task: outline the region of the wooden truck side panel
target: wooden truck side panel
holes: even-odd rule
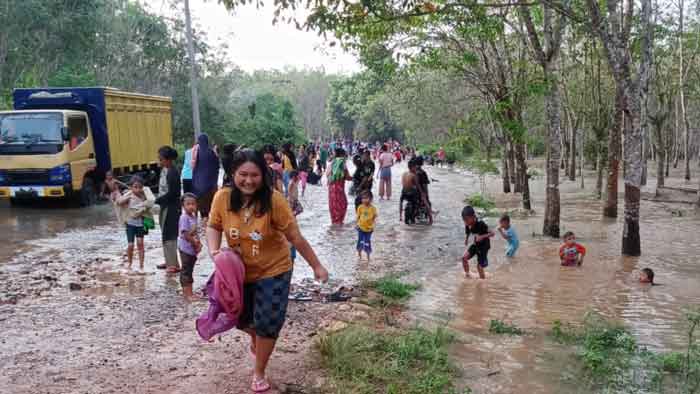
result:
[[[172,103],[171,98],[130,93],[107,88],[104,90],[106,112],[107,130],[112,168],[116,173],[127,173],[154,168],[158,163],[158,149],[164,145],[172,145]]]

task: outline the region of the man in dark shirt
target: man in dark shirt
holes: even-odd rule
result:
[[[360,160],[356,163],[357,167],[353,177],[353,188],[356,192],[355,209],[361,204],[362,191],[371,191],[372,189],[375,170],[375,165],[371,158],[369,150],[363,150],[360,155]]]
[[[485,279],[485,275],[484,268],[488,266],[488,252],[490,248],[490,238],[494,236],[494,232],[489,230],[488,225],[482,221],[477,219],[474,209],[470,206],[465,206],[462,212],[462,216],[465,226],[465,243],[468,247],[463,256],[463,267],[467,278],[471,277],[469,272],[469,260],[476,255],[478,264],[477,267],[480,279]],[[473,243],[469,246],[469,236],[474,235]]]

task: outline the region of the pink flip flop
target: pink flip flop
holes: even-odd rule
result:
[[[256,379],[254,376],[251,386],[252,391],[255,393],[263,393],[269,391],[271,388],[270,384],[269,384],[265,378],[261,379]]]

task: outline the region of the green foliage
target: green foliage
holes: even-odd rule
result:
[[[578,376],[582,382],[599,392],[697,393],[700,388],[700,351],[695,337],[700,319],[700,314],[696,311],[691,311],[686,314],[688,329],[688,340],[686,352],[653,353],[638,344],[631,333],[622,326],[610,322],[595,314],[587,314],[583,327],[576,329],[569,325],[564,325],[559,321],[554,321],[550,335],[557,343],[576,346],[576,357],[580,363],[580,372],[573,371],[571,376]]]
[[[504,322],[504,321],[491,319],[489,326],[489,333],[502,335],[504,334],[514,336],[524,335],[525,331],[519,328],[513,324]]]
[[[393,301],[403,301],[410,297],[420,286],[413,284],[409,284],[402,282],[395,276],[386,276],[370,283],[368,287],[372,288],[385,297]]]
[[[240,123],[233,126],[233,130],[226,135],[229,139],[250,147],[259,148],[266,144],[280,144],[286,142],[299,143],[303,141],[303,130],[296,122],[294,108],[288,100],[270,94],[266,94],[255,98],[255,116],[250,116],[250,112]]]
[[[475,208],[480,208],[488,212],[495,209],[496,205],[494,201],[488,197],[481,194],[477,193],[470,195],[465,198],[465,203]]]
[[[456,394],[454,383],[457,373],[456,367],[450,363],[447,348],[454,340],[454,336],[442,328],[427,330],[420,328],[399,331],[379,332],[363,326],[351,326],[344,330],[321,337],[318,347],[322,357],[322,366],[330,372],[336,392],[340,393],[443,394]]]

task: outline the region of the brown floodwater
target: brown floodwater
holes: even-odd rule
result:
[[[504,258],[504,241],[497,235],[492,241],[487,280],[465,279],[459,262],[464,249],[464,228],[460,215],[465,195],[479,191],[479,179],[467,171],[427,168],[433,181],[430,191],[435,208],[440,211],[434,226],[406,226],[398,221],[399,176],[405,165],[395,170],[393,201],[374,201],[379,211],[372,262],[358,262],[355,248],[356,236],[351,203],[345,226],[331,226],[328,212],[326,187],[309,186],[302,200],[305,210],[298,218],[302,231],[336,280],[354,283],[363,277],[395,272],[423,285],[409,305],[409,313],[423,325],[446,325],[460,334],[452,355],[464,371],[462,382],[478,393],[542,393],[585,392],[562,379],[569,354],[546,339],[545,334],[555,320],[578,325],[589,310],[626,324],[641,344],[658,351],[680,349],[684,345],[683,308],[700,304],[700,267],[698,260],[700,220],[692,206],[643,201],[641,230],[643,255],[637,259],[620,257],[621,221],[602,218],[600,202],[593,197],[591,173],[582,192],[577,182],[562,181],[562,232],[572,230],[589,251],[581,268],[562,268],[558,262],[559,240],[541,237],[544,179],[532,179],[534,216],[514,215],[512,223],[522,243],[515,259]],[[173,392],[173,388],[156,387],[139,366],[156,354],[154,363],[173,368],[208,361],[193,338],[191,321],[206,305],[180,303],[178,278],[166,276],[153,267],[162,261],[158,230],[146,236],[146,276],[127,275],[119,269],[126,244],[123,228],[117,225],[108,205],[76,210],[36,203],[22,208],[0,204],[0,233],[4,234],[0,254],[0,359],[0,387],[8,387],[12,393],[35,393],[53,385],[72,388],[77,392],[117,392],[123,376],[134,376],[129,392]],[[531,334],[520,337],[495,336],[487,333],[490,319],[511,321]],[[518,208],[520,196],[499,194],[500,179],[488,178],[488,188],[501,208]],[[659,286],[650,287],[637,283],[638,271],[646,266],[654,269]],[[196,266],[195,287],[202,286],[213,268],[206,257]],[[295,264],[294,281],[313,275],[301,258]],[[184,334],[186,346],[173,345],[166,337]],[[82,291],[69,291],[69,283],[81,283]],[[486,222],[495,227],[497,217],[487,217]],[[646,190],[653,190],[653,179]]]

